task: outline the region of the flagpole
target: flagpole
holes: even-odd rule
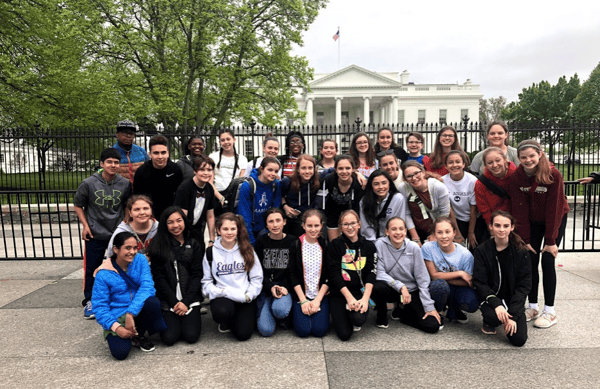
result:
[[[338,38],[338,70],[340,67],[340,59],[341,43],[341,34],[340,36],[339,34],[340,38]],[[339,33],[339,29],[340,29],[338,25],[338,35]]]

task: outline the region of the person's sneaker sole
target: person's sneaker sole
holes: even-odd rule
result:
[[[542,329],[549,328],[556,324],[557,324],[557,319],[556,316],[554,320],[545,321],[545,323],[544,324],[538,323],[538,321],[537,319],[535,323],[534,321],[534,327]],[[539,317],[541,318],[543,315]]]
[[[137,347],[139,347],[141,351],[148,352],[156,351],[155,350],[155,345],[154,347],[153,343],[151,347],[142,347],[142,346],[139,340],[135,339],[133,339],[132,342],[132,346]]]
[[[354,326],[353,329],[354,332],[357,332],[361,330],[362,328],[363,327]]]
[[[532,308],[527,308],[525,312],[526,318],[526,322],[529,322],[538,318],[541,316],[541,312],[537,310],[536,309],[537,313],[536,314],[531,316],[527,314],[527,311],[530,309],[534,309]]]
[[[491,329],[485,326],[482,326],[481,330],[484,334],[489,335],[496,335],[497,331],[495,329]]]
[[[92,314],[88,316],[87,317],[84,313],[84,319],[89,320],[95,319],[95,316],[96,315]]]
[[[386,329],[389,328],[389,324],[376,324],[377,327],[380,328]]]
[[[227,328],[225,329],[221,329],[221,327],[222,326],[218,325],[218,331],[221,333],[230,333],[231,331],[231,330]]]

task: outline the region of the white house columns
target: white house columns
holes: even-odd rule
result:
[[[341,111],[342,107],[342,101],[343,97],[337,96],[335,98],[336,103],[335,120],[335,125],[339,127],[342,123],[342,115]]]
[[[308,126],[312,126],[314,125],[313,106],[313,99],[314,98],[310,97],[306,99],[306,125]]]
[[[369,125],[370,123],[370,102],[371,96],[364,96],[363,99],[364,100],[363,107],[363,121],[364,125]]]
[[[398,122],[398,98],[394,96],[392,99],[391,116],[392,120],[391,121],[392,123],[390,124],[396,125]]]

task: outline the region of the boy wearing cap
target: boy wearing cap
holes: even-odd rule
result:
[[[128,120],[117,122],[117,131],[116,133],[117,143],[112,147],[118,150],[121,156],[119,174],[123,177],[129,180],[132,185],[133,183],[133,178],[136,171],[144,162],[150,159],[145,149],[132,143],[134,142],[136,127],[134,123]]]

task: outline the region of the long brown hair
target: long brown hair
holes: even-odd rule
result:
[[[515,245],[518,250],[526,250],[526,244],[520,236],[513,230],[509,235],[509,244]],[[490,225],[492,225],[495,217],[500,216],[507,218],[511,221],[511,226],[516,226],[516,219],[509,213],[505,211],[501,210],[494,210],[491,215],[491,221]]]
[[[355,162],[355,166],[359,167],[360,165],[359,153],[356,147],[356,142],[359,138],[364,136],[368,141],[369,148],[368,149],[365,156],[367,166],[372,167],[370,166],[375,166],[376,155],[371,140],[366,133],[362,132],[357,132],[353,137],[350,146],[349,152]]]
[[[438,132],[435,143],[433,152],[429,156],[431,163],[432,168],[438,169],[444,166],[443,155],[443,148],[440,142],[441,136],[445,131],[450,130],[454,133],[454,141],[450,148],[453,150],[459,150],[463,151],[458,139],[458,135],[454,127],[450,126],[445,126]]]
[[[244,269],[247,273],[252,269],[255,263],[254,250],[250,243],[249,236],[242,217],[231,212],[226,212],[219,217],[216,222],[216,228],[218,233],[224,221],[231,221],[236,223],[238,233],[237,236],[237,241],[239,249],[244,261]]]
[[[309,183],[311,186],[311,190],[314,191],[318,190],[320,184],[319,177],[317,173],[316,163],[315,159],[311,156],[306,154],[303,154],[298,157],[293,173],[290,178],[291,185],[290,187],[291,191],[296,193],[299,192],[301,184],[301,179],[299,171],[301,163],[301,161],[309,161],[313,166],[313,176]]]
[[[518,144],[517,151],[518,156],[520,156],[520,152],[525,149],[529,148],[533,148],[537,152],[539,156],[539,162],[537,166],[537,169],[534,174],[535,175],[535,179],[538,184],[548,185],[554,183],[551,170],[552,170],[552,166],[546,156],[546,155],[541,146],[538,142],[532,139],[528,139],[523,141]]]

